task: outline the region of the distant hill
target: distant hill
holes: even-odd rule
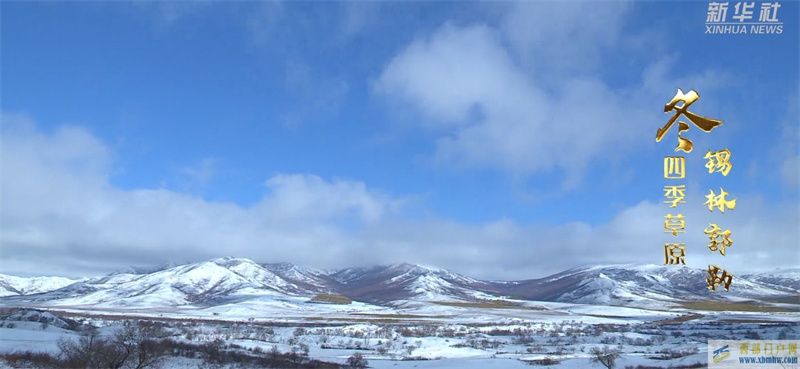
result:
[[[64,287],[77,282],[77,280],[63,277],[34,277],[30,278],[5,275],[0,274],[0,297],[37,294],[54,290]]]
[[[617,265],[576,268],[539,279],[503,282],[478,280],[445,270],[404,263],[363,268],[353,268],[325,271],[283,263],[260,264],[243,258],[220,258],[198,263],[154,268],[126,268],[103,277],[77,280],[58,277],[28,278],[0,275],[0,305],[22,304],[27,301],[65,306],[94,306],[116,308],[185,306],[213,306],[257,299],[278,301],[301,297],[311,300],[315,296],[333,295],[365,303],[389,306],[411,301],[448,302],[467,302],[508,299],[638,307],[648,307],[692,301],[742,301],[746,300],[793,301],[800,296],[800,269],[777,270],[773,272],[736,275],[730,291],[711,292],[706,287],[706,270],[652,265]]]

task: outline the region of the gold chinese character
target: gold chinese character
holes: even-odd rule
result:
[[[748,353],[748,343],[741,343],[740,346],[740,355],[747,355]]]
[[[664,186],[665,195],[664,196],[673,201],[664,201],[664,202],[672,205],[669,207],[676,207],[678,203],[685,203],[684,199],[685,197],[685,185],[679,185],[675,186]]]
[[[773,343],[769,342],[765,342],[764,345],[763,350],[762,350],[765,355],[767,354],[772,355],[773,353]],[[767,346],[769,346],[769,353],[767,350]]]
[[[709,235],[710,241],[708,247],[713,253],[719,249],[721,254],[724,256],[725,254],[725,248],[732,246],[733,241],[730,239],[731,231],[727,230],[720,232],[721,230],[716,224],[710,223],[709,227],[704,230],[705,234]]]
[[[685,243],[666,243],[665,246],[665,265],[676,265],[680,264],[685,265]]]
[[[671,215],[673,214],[669,214],[664,217],[666,218],[665,223],[665,233],[672,233],[674,237],[679,233],[685,233],[685,223],[684,218],[685,218],[683,214],[679,214],[676,216]]]
[[[751,347],[751,354],[760,354],[761,350],[760,349],[760,343],[753,343]]]
[[[716,288],[724,283],[724,287],[727,292],[728,290],[733,278],[733,274],[728,274],[726,270],[722,269],[715,265],[709,265],[707,272],[708,272],[708,276],[706,278],[708,288],[713,291],[716,291]],[[754,344],[753,349],[754,350],[758,349]],[[722,273],[720,276],[720,270]]]
[[[713,212],[713,208],[716,207],[724,214],[726,206],[729,210],[735,209],[736,199],[730,200],[726,200],[725,196],[730,194],[720,188],[720,195],[715,195],[713,191],[714,190],[710,190],[710,194],[706,196],[707,200],[703,205],[708,205],[709,211]]]
[[[790,342],[788,345],[788,355],[795,354],[796,356],[797,352],[797,343],[795,342]]]
[[[786,346],[779,342],[776,346],[776,350],[775,354],[777,355],[781,353],[781,351],[786,350]]]
[[[679,88],[676,94],[669,103],[665,104],[665,113],[675,110],[675,113],[665,126],[657,130],[656,142],[660,142],[665,134],[678,119],[680,115],[683,115],[696,126],[705,132],[709,132],[714,128],[724,123],[722,121],[703,117],[688,111],[689,106],[695,102],[699,97],[696,91],[692,90],[685,94]],[[681,137],[681,133],[689,129],[689,125],[684,122],[679,122],[679,130],[678,135],[679,143],[675,150],[676,151],[682,150],[688,153],[692,151],[693,145],[690,140]],[[679,101],[683,103],[678,105]]]
[[[705,166],[708,169],[709,173],[718,172],[722,173],[726,177],[733,165],[730,162],[731,152],[727,149],[725,149],[720,151],[712,153],[710,149],[704,157],[704,159],[709,159]]]
[[[664,179],[681,179],[685,178],[685,157],[664,157]]]

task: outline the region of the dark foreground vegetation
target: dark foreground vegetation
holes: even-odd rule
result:
[[[201,344],[170,339],[160,323],[144,321],[134,322],[128,321],[112,335],[107,337],[99,334],[95,327],[84,327],[78,339],[62,339],[58,341],[59,354],[29,351],[6,353],[0,353],[0,360],[15,368],[64,368],[87,369],[141,369],[162,367],[168,357],[179,357],[200,359],[207,368],[223,367],[228,368],[342,368],[341,364],[309,359],[307,351],[294,351],[282,353],[274,345],[271,351],[264,351],[258,348],[250,350],[237,345],[227,345],[221,339]],[[359,354],[349,358],[345,367],[362,368],[367,367],[367,361]]]

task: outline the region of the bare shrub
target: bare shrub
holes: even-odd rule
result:
[[[159,325],[142,321],[135,323],[128,321],[111,338],[101,338],[95,327],[89,327],[83,330],[77,340],[62,338],[57,342],[61,358],[68,367],[81,368],[100,367],[112,369],[118,369],[125,366],[137,369],[141,369],[157,365],[166,354],[165,346],[160,342],[164,337],[164,333]]]
[[[368,365],[368,360],[359,352],[355,352],[348,358],[345,364],[350,368],[366,368]]]
[[[606,346],[601,349],[595,347],[590,351],[591,355],[591,362],[595,363],[599,363],[609,369],[613,369],[615,367],[616,361],[621,355],[620,351],[612,349]]]

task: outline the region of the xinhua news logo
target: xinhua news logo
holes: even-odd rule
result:
[[[781,4],[776,1],[756,3],[758,2],[708,2],[707,15],[705,26],[705,34],[746,34],[767,35],[782,34],[783,30],[783,24],[778,17]]]

